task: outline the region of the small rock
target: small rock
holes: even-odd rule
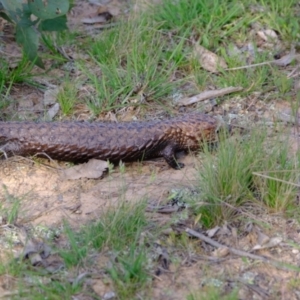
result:
[[[110,292],[105,293],[103,297],[104,300],[108,300],[112,299],[116,297],[116,294],[114,292],[110,291]]]

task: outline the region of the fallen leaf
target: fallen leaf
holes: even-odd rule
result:
[[[68,180],[75,180],[81,178],[89,178],[94,179],[98,178],[102,176],[104,171],[108,170],[108,162],[100,160],[95,159],[91,159],[86,163],[81,164],[61,171],[61,178]]]
[[[260,245],[258,244],[253,247],[251,251],[263,249],[270,248],[274,247],[278,245],[282,242],[283,239],[280,237],[274,237],[276,238],[271,238],[268,243],[264,244],[265,245]]]
[[[56,115],[58,112],[60,108],[60,107],[59,103],[55,103],[47,112],[45,117],[47,121],[48,120],[51,121]]]
[[[290,64],[296,57],[296,53],[294,52],[290,52],[290,53],[284,56],[277,60],[274,60],[273,63],[274,64],[278,66],[282,66],[284,67]]]
[[[219,231],[221,227],[217,226],[213,228],[206,231],[207,235],[211,238]]]
[[[266,235],[258,230],[257,231],[257,241],[259,245],[263,245],[267,244],[270,240],[270,238]]]
[[[218,248],[212,252],[212,256],[215,257],[221,258],[227,256],[229,254],[229,250],[228,247],[220,247],[222,248]]]
[[[116,298],[116,294],[112,291],[105,293],[103,297],[104,300],[116,299],[114,298]]]
[[[218,56],[214,53],[210,51],[198,44],[195,44],[194,50],[193,52],[194,56],[198,59],[202,67],[206,70],[213,73],[218,73],[219,68],[225,69],[228,68],[228,67],[224,59]]]
[[[102,298],[106,295],[110,293],[112,293],[111,289],[111,284],[108,282],[101,279],[93,279],[91,285],[93,290],[96,294]]]
[[[222,227],[221,227],[219,232],[217,233],[221,236],[223,235],[230,236],[231,236],[232,233],[230,227],[226,221],[225,224],[224,223]]]
[[[32,266],[40,266],[44,265],[44,259],[45,259],[50,256],[51,252],[51,248],[47,245],[45,243],[41,243],[33,241],[32,239],[28,239],[27,232],[23,229],[22,229],[18,232],[18,236],[20,241],[24,246],[24,248],[21,254],[22,259],[29,259]]]
[[[267,29],[265,30],[261,30],[257,32],[257,35],[262,39],[265,41],[277,41],[278,39],[278,37],[275,31],[273,30]]]
[[[162,269],[168,270],[171,263],[167,249],[157,244],[156,251],[158,255],[158,261]]]
[[[56,88],[47,89],[44,94],[43,103],[46,106],[55,104],[57,101],[57,97],[60,89],[58,88],[60,87],[54,87]]]

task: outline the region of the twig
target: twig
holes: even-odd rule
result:
[[[246,283],[241,280],[238,280],[236,281],[244,285],[249,289],[256,293],[261,297],[265,299],[267,299],[269,296],[269,292],[266,290],[258,286],[254,286],[256,285]]]
[[[227,71],[229,71],[240,70],[250,68],[260,66],[271,64],[275,62],[275,60],[271,61],[270,61],[254,64],[238,67],[224,69]]]
[[[267,261],[268,261],[271,259],[256,255],[240,250],[230,247],[222,245],[221,243],[217,242],[206,236],[205,235],[198,232],[187,227],[186,232],[189,234],[196,237],[217,248],[222,248],[227,247],[230,252],[239,256],[242,256],[258,260]]]
[[[217,248],[224,248],[224,247],[228,248],[229,252],[236,255],[243,257],[247,257],[252,259],[259,260],[264,262],[269,263],[276,267],[281,269],[290,271],[293,270],[299,272],[299,268],[291,265],[290,267],[286,266],[282,263],[273,259],[253,254],[247,252],[223,245],[221,243],[217,242],[206,236],[196,231],[189,228],[186,228],[186,232],[190,235],[198,238],[213,246]]]
[[[227,94],[233,93],[236,92],[241,91],[244,89],[241,87],[226,87],[228,88],[224,88],[216,90],[211,90],[205,91],[199,94],[192,97],[187,97],[179,100],[176,104],[185,106],[193,104],[197,102],[203,101],[209,99],[211,99],[223,96]]]
[[[245,69],[259,66],[268,65],[274,64],[278,66],[286,66],[291,63],[294,59],[298,59],[299,57],[299,55],[295,55],[295,51],[293,48],[290,53],[284,56],[277,60],[268,61],[260,63],[249,65],[238,67],[232,68],[228,68],[224,70],[229,71]]]

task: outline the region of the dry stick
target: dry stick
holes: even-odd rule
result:
[[[269,296],[269,295],[268,291],[264,289],[257,286],[254,286],[254,285],[243,282],[241,279],[239,279],[236,281],[244,285],[250,290],[251,290],[256,293],[261,297],[264,299]]]
[[[185,231],[189,234],[196,237],[217,248],[222,248],[227,247],[230,252],[239,256],[243,256],[248,257],[254,259],[265,261],[269,261],[270,259],[260,256],[256,255],[240,250],[226,246],[222,245],[221,243],[217,242],[206,236],[205,235],[198,232],[189,228],[188,227]]]
[[[191,97],[185,98],[182,99],[177,102],[178,105],[182,105],[185,106],[193,104],[197,102],[203,101],[209,99],[217,98],[225,95],[228,94],[240,91],[244,90],[243,89],[242,87],[226,87],[228,88],[224,88],[217,90],[211,90],[205,91],[197,95]]]
[[[253,254],[240,250],[230,247],[223,245],[200,233],[196,231],[189,228],[186,228],[186,232],[190,235],[198,238],[213,246],[217,248],[224,248],[224,247],[228,248],[229,252],[236,255],[262,261],[265,262],[270,263],[275,267],[290,271],[292,270],[292,268],[288,268],[282,265],[282,263],[266,257],[260,256]],[[297,272],[299,271],[298,269]]]
[[[268,65],[274,64],[278,66],[285,66],[289,64],[293,60],[299,58],[299,55],[295,55],[294,51],[292,51],[287,55],[286,55],[281,58],[277,60],[268,61],[260,63],[243,66],[239,67],[231,68],[224,69],[227,71],[231,71],[245,69],[259,66]]]
[[[232,71],[246,69],[254,67],[266,65],[271,64],[275,62],[275,61],[276,60],[270,61],[254,64],[238,67],[224,69],[227,71]]]

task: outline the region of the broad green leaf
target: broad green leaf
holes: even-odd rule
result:
[[[2,5],[6,11],[16,11],[18,9],[22,9],[22,6],[23,0],[0,0],[0,1]]]
[[[39,29],[43,31],[61,31],[67,29],[68,29],[67,24],[67,20],[66,15],[55,18],[41,21],[40,26],[39,24]]]
[[[23,0],[0,0],[5,10],[8,14],[8,15],[13,21],[18,22],[19,19],[22,14],[23,6]]]
[[[69,8],[69,0],[47,0],[49,1],[41,0],[28,0],[28,5],[32,13],[33,14],[39,18],[43,20],[56,18],[60,16],[64,15],[68,12]]]
[[[7,21],[10,22],[12,22],[12,20],[6,13],[2,12],[0,12],[0,17],[1,17]]]
[[[38,35],[34,28],[32,27],[22,27],[18,25],[16,27],[16,39],[19,44],[22,45],[24,53],[28,58],[31,61],[35,62],[36,65],[44,69],[44,65],[42,61],[38,56],[37,54],[38,46]]]
[[[22,17],[17,23],[18,26],[23,27],[29,27],[35,24],[37,22],[33,22],[28,18],[24,16],[22,16]]]

